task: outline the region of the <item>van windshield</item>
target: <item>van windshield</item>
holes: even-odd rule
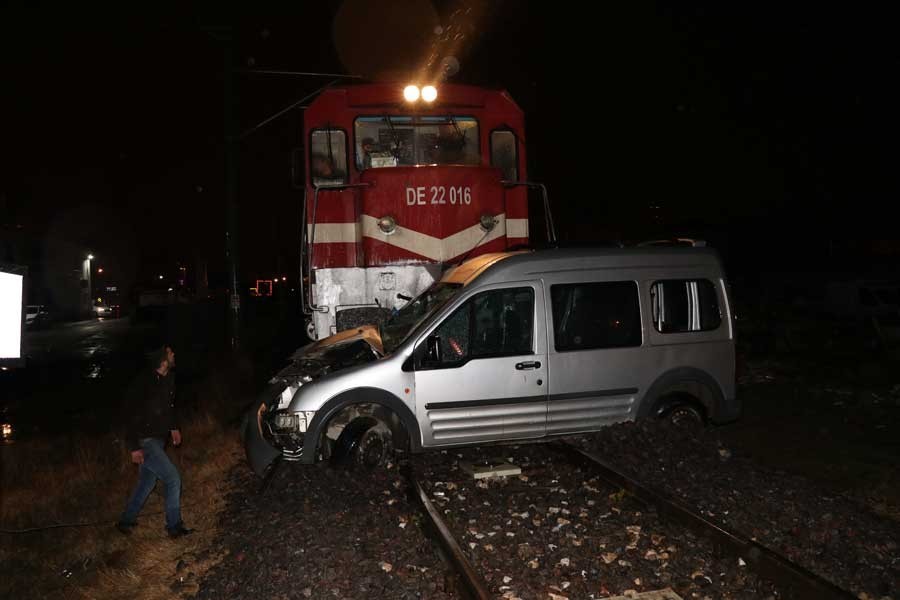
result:
[[[392,352],[414,331],[434,313],[450,301],[461,287],[461,284],[454,284],[439,282],[433,285],[394,313],[379,327],[384,350],[388,353]]]

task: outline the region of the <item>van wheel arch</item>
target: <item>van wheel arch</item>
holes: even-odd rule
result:
[[[314,463],[320,448],[326,448],[331,441],[327,434],[334,426],[340,426],[340,421],[346,420],[331,457],[336,460],[340,453],[354,448],[361,440],[367,430],[381,423],[390,431],[390,442],[394,450],[418,452],[421,448],[418,425],[412,412],[399,398],[383,390],[372,388],[360,388],[341,393],[327,402],[316,413],[308,429],[308,438],[316,442],[304,448],[301,462]],[[353,426],[345,436],[343,432]]]
[[[678,406],[690,407],[699,412],[704,421],[714,420],[719,408],[724,401],[721,389],[714,379],[706,372],[691,368],[678,368],[664,374],[657,379],[644,396],[638,409],[636,417],[640,419],[664,416]]]

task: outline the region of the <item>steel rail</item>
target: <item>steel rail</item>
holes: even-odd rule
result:
[[[643,503],[655,507],[660,514],[677,522],[712,540],[715,545],[733,552],[762,577],[768,579],[783,589],[787,597],[802,600],[851,600],[857,597],[767,547],[699,514],[677,500],[637,481],[617,470],[596,454],[578,447],[568,442],[559,442],[559,447],[598,473],[606,482],[622,489]]]
[[[474,568],[465,555],[436,508],[415,475],[410,470],[408,477],[412,485],[412,491],[413,495],[423,509],[428,518],[430,529],[437,539],[445,553],[446,558],[459,576],[463,585],[472,598],[479,600],[489,600],[493,598],[488,589],[488,585],[478,572]]]

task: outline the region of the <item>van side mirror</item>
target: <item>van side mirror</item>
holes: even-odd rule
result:
[[[292,150],[291,155],[291,184],[294,189],[303,189],[305,185],[305,180],[304,147],[297,147]]]
[[[431,335],[426,340],[426,351],[424,359],[424,363],[441,363],[441,354],[440,337],[436,335]]]

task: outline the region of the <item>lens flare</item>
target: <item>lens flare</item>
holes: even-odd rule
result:
[[[403,93],[405,100],[409,102],[414,102],[418,100],[420,95],[420,92],[418,87],[414,85],[409,85],[404,88]]]

